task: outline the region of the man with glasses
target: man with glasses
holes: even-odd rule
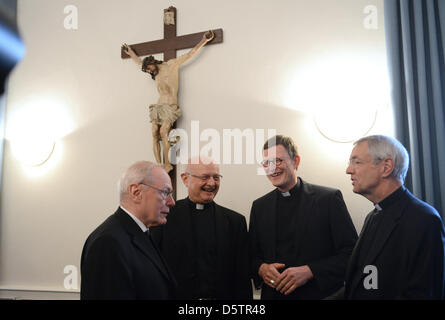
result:
[[[170,178],[162,167],[146,161],[142,161],[134,164],[127,169],[120,179],[119,184],[120,205],[116,212],[103,222],[87,239],[82,252],[81,263],[81,299],[146,299],[153,300],[174,298],[176,283],[173,276],[159,252],[150,235],[153,226],[165,224],[170,209],[175,203],[172,197],[172,187]]]
[[[354,193],[360,194],[373,203],[375,209],[366,217],[362,231],[347,268],[345,287],[330,298],[335,299],[367,300],[443,299],[445,298],[445,232],[442,218],[435,208],[413,196],[403,185],[409,166],[409,155],[404,146],[394,138],[381,135],[363,137],[354,143],[346,173],[350,175]]]
[[[165,258],[171,267],[178,282],[178,299],[187,299],[217,300],[225,299],[252,299],[252,289],[249,275],[247,226],[245,216],[214,203],[214,199],[218,191],[222,177],[219,172],[219,166],[209,158],[191,158],[181,176],[188,191],[188,197],[182,200],[177,201],[170,214],[166,225],[154,228],[153,235]]]
[[[251,259],[251,273],[257,288],[262,288],[261,299],[272,300],[323,299],[339,289],[343,284],[347,263],[357,238],[357,234],[341,194],[340,190],[310,184],[297,176],[297,171],[300,161],[296,145],[290,137],[279,135],[267,140],[263,148],[264,159],[262,163],[268,178],[276,189],[254,201],[252,205],[249,230]]]

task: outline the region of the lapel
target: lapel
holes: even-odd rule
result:
[[[352,279],[351,277],[356,266],[356,262],[358,257],[358,253],[360,250],[363,240],[363,235],[366,231],[368,227],[369,223],[369,218],[371,214],[374,211],[371,211],[367,216],[366,218],[358,239],[351,254],[350,260],[349,260],[345,275],[345,282],[348,283]]]
[[[152,246],[156,251],[162,262],[162,264],[165,268],[166,272],[168,276],[168,279],[170,279],[174,287],[178,286],[177,285],[177,283],[172,271],[171,270],[169,266],[156,243],[153,240],[149,241]]]
[[[300,191],[297,208],[296,209],[297,219],[296,230],[295,235],[296,253],[295,257],[298,257],[301,247],[304,242],[304,237],[307,230],[307,226],[315,207],[313,192],[311,185],[305,182],[301,178],[297,178],[300,180]]]
[[[405,192],[398,201],[394,205],[387,209],[387,212],[384,211],[380,214],[383,214],[382,221],[381,221],[375,237],[375,242],[366,258],[367,264],[373,264],[374,261],[383,248],[395,227],[397,226],[402,215],[404,208],[406,205],[406,201],[404,201],[405,196]]]
[[[162,258],[162,257],[156,249],[146,234],[141,233],[134,236],[132,240],[134,245],[148,257],[156,266],[159,270],[166,278],[170,280],[171,278],[168,273]]]
[[[141,251],[144,255],[150,259],[159,270],[166,278],[167,280],[171,280],[171,279],[164,265],[161,257],[147,236],[132,219],[129,215],[119,208],[116,212],[116,215],[121,222],[125,230],[130,234],[131,240],[134,246]]]

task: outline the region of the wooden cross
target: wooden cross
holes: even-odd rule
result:
[[[173,58],[176,58],[176,51],[183,49],[192,48],[199,42],[206,31],[180,36],[176,36],[176,8],[170,6],[168,9],[164,9],[164,39],[130,45],[130,46],[138,56],[143,56],[152,54],[163,53],[165,62]],[[223,33],[222,29],[211,30],[215,33],[214,39],[206,44],[207,45],[215,44],[223,42]],[[124,59],[130,58],[122,48],[121,51],[121,57]]]
[[[176,27],[177,15],[177,11],[175,7],[170,7],[164,10],[164,39],[129,45],[138,56],[144,56],[152,54],[163,53],[164,62],[177,57],[176,56],[177,50],[192,48],[199,43],[206,31],[181,36],[177,36]],[[215,29],[217,30],[212,30],[214,34],[214,39],[213,39],[205,45],[221,43],[223,42],[223,33],[222,29]],[[176,165],[169,173],[170,177],[172,181],[172,185],[174,190],[174,198],[176,201]],[[124,59],[130,58],[121,47],[121,58]],[[172,128],[176,127],[174,123]]]

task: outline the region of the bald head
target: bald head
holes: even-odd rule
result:
[[[119,181],[118,186],[120,201],[122,201],[126,199],[128,195],[129,189],[130,184],[137,184],[143,182],[150,184],[153,180],[152,175],[153,168],[159,166],[151,162],[145,161],[139,161],[130,166],[122,175]]]
[[[183,181],[188,190],[188,195],[191,201],[203,204],[212,202],[219,189],[220,182],[219,165],[215,164],[212,158],[200,156],[202,157],[194,157],[189,159],[184,171],[181,175]]]
[[[189,172],[191,169],[192,171],[194,167],[204,165],[210,165],[212,164],[218,167],[218,171],[219,170],[219,166],[216,164],[212,158],[205,156],[198,156],[190,158],[189,158],[186,165],[185,164],[183,172]]]
[[[133,164],[124,172],[119,182],[119,187],[120,205],[130,212],[143,223],[148,227],[161,224],[165,224],[169,208],[173,206],[175,202],[171,195],[172,186],[170,178],[164,169],[159,165],[146,161],[141,161]]]

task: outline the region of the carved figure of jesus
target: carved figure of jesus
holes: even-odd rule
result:
[[[168,172],[174,169],[169,160],[169,156],[170,144],[168,140],[168,136],[174,122],[180,117],[182,113],[178,103],[179,71],[179,67],[192,57],[208,42],[214,38],[214,32],[210,31],[204,34],[200,42],[191,50],[187,53],[177,58],[171,59],[166,62],[155,60],[154,56],[149,56],[141,60],[131,48],[126,43],[122,46],[124,50],[139,67],[145,72],[149,73],[156,84],[159,95],[159,99],[156,104],[149,105],[149,115],[152,125],[153,147],[153,151],[157,162],[164,164],[164,168]],[[161,158],[161,143],[163,149],[163,163]]]

